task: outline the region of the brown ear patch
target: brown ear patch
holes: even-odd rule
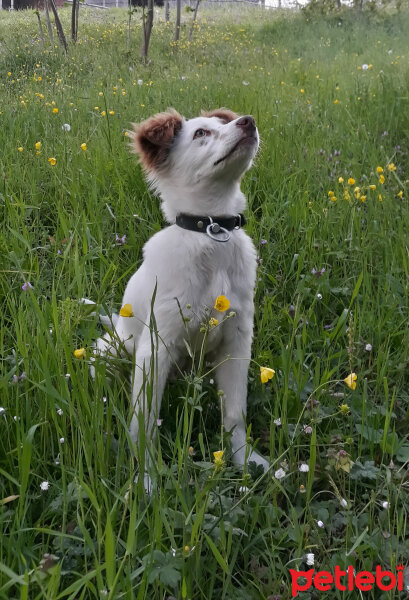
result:
[[[239,115],[232,111],[226,108],[219,108],[221,109],[216,109],[212,111],[201,111],[202,116],[210,118],[212,117],[216,117],[222,120],[226,123],[228,123],[238,118]]]
[[[139,124],[133,124],[134,131],[132,135],[132,147],[134,152],[140,156],[140,160],[145,170],[159,170],[165,163],[169,153],[170,148],[176,135],[181,129],[183,120],[177,111],[170,109],[168,111],[157,114],[144,121]]]

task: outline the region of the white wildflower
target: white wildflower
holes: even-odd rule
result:
[[[274,424],[278,427],[279,425],[280,427],[282,423],[281,422],[281,418],[276,418],[278,419],[274,419],[273,423],[274,421]]]
[[[303,473],[309,472],[309,465],[306,463],[302,463],[301,465],[300,463],[299,470],[301,472],[305,472]]]
[[[281,468],[276,471],[275,470],[274,477],[278,480],[279,480],[284,478],[286,474],[284,470],[284,469]]]
[[[67,123],[66,123],[62,125],[62,130],[69,132],[71,130],[71,126]]]
[[[314,566],[315,557],[313,553],[307,553],[305,557],[306,560],[306,564],[309,566]]]
[[[365,350],[369,352],[373,351],[372,350],[372,345],[369,343],[368,342],[365,346]]]
[[[41,492],[42,491],[47,491],[49,489],[50,485],[48,481],[42,481],[40,485]]]
[[[317,526],[320,528],[324,528],[324,524],[323,521],[319,520],[317,522]]]

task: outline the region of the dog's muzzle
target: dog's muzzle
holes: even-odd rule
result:
[[[243,214],[239,214],[229,217],[212,217],[208,216],[204,217],[196,216],[182,213],[176,216],[176,224],[180,227],[189,230],[207,234],[212,239],[218,242],[227,242],[230,238],[230,231],[243,227],[247,223]]]

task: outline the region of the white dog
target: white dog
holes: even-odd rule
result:
[[[134,127],[132,138],[133,150],[138,154],[149,183],[160,196],[164,215],[170,225],[152,237],[144,247],[142,264],[128,282],[122,303],[131,307],[133,316],[119,316],[115,321],[115,331],[98,340],[96,346],[98,354],[117,354],[118,348],[115,337],[134,359],[132,439],[137,442],[139,425],[144,422],[146,436],[151,437],[158,416],[165,384],[172,366],[187,355],[185,339],[200,341],[200,327],[212,317],[221,323],[209,329],[207,346],[216,367],[215,376],[218,389],[223,390],[224,428],[231,433],[232,457],[235,464],[243,465],[246,459],[268,468],[268,462],[246,445],[245,423],[247,395],[247,381],[253,330],[253,297],[256,273],[256,252],[251,240],[241,227],[244,223],[245,198],[240,189],[240,178],[250,167],[258,149],[259,138],[254,119],[250,116],[240,117],[227,109],[220,109],[186,121],[174,109],[156,115]],[[220,313],[214,309],[215,300],[222,294],[231,302],[228,312]],[[146,399],[146,381],[153,381],[153,402],[148,408]],[[152,299],[156,290],[153,306],[154,321],[151,320]],[[145,475],[145,486],[149,487],[149,478]],[[232,310],[236,315],[224,319]],[[155,322],[155,333],[149,325]],[[181,311],[189,320],[182,318]]]

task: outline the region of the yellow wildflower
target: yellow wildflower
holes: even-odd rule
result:
[[[262,383],[267,383],[268,381],[269,380],[273,378],[275,374],[275,370],[271,368],[267,367],[260,367],[260,378]]]
[[[218,296],[215,302],[214,308],[218,311],[221,312],[225,312],[230,306],[230,301],[223,295],[219,296]]]
[[[56,159],[54,157],[50,157],[49,159],[48,157],[48,161],[52,167],[53,166],[56,164]]]
[[[381,194],[379,194],[378,197],[378,201],[381,202],[383,201],[383,198]]]
[[[110,110],[109,113],[110,115],[114,115],[116,113],[112,110]]]
[[[209,326],[212,327],[216,327],[218,324],[218,319],[212,318],[209,321]]]
[[[351,186],[355,185],[355,179],[351,177],[351,178],[348,179],[348,184]]]
[[[369,189],[373,191],[376,189],[376,185],[375,184],[371,184],[370,186],[369,184]]]
[[[40,150],[41,146],[41,142],[36,142],[35,145],[36,150]]]
[[[340,407],[340,412],[345,415],[349,413],[349,406],[346,404],[342,404]]]
[[[348,387],[353,390],[355,390],[357,377],[356,373],[352,373],[349,375],[343,380]]]
[[[403,196],[403,191],[401,190],[397,193],[397,198],[398,196],[401,200]]]
[[[23,152],[23,147],[18,147],[18,151],[21,152]]]
[[[120,316],[125,317],[133,317],[134,315],[133,311],[132,306],[131,304],[127,303],[120,309]]]
[[[75,358],[80,359],[81,359],[85,358],[86,352],[84,348],[79,348],[74,351],[74,354]]]
[[[59,111],[60,110],[56,107],[54,107],[52,112],[55,114],[57,114]]]
[[[379,174],[383,173],[384,170],[383,169],[381,166],[378,166],[376,170],[377,173]]]
[[[365,195],[361,195],[359,199],[362,201],[360,202],[365,202],[367,198],[367,196]]]
[[[225,463],[223,459],[224,451],[225,450],[219,450],[221,451],[217,451],[213,452],[214,460],[214,465],[216,469],[217,470],[221,469],[224,465]]]
[[[87,145],[86,143],[82,143],[81,146],[80,146],[83,151],[87,151]]]
[[[344,181],[343,177],[339,177],[338,179],[338,183],[342,184]]]
[[[384,184],[385,180],[385,178],[383,174],[381,174],[379,178],[379,182],[380,184]]]
[[[388,170],[391,172],[396,171],[397,167],[393,164],[395,163],[391,163],[387,165]]]
[[[333,197],[335,195],[333,191],[331,190],[329,190],[328,193],[328,197]]]

